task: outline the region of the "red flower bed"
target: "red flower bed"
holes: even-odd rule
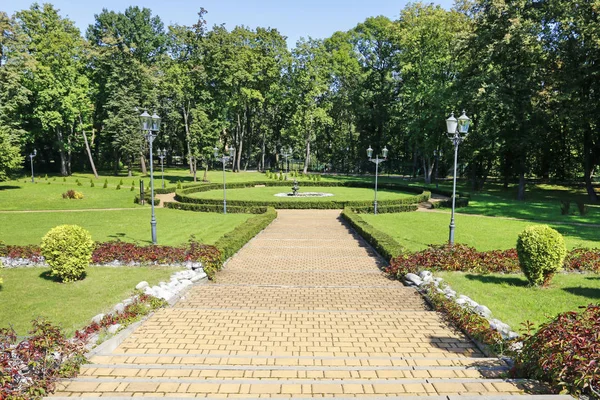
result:
[[[392,259],[386,273],[401,279],[408,273],[417,273],[423,270],[438,271],[458,271],[478,273],[521,273],[516,249],[486,251],[480,252],[471,247],[461,244],[456,244],[452,246],[446,245],[433,245],[422,251],[409,254],[403,254]],[[600,273],[600,249],[573,249],[567,255],[564,265],[566,271],[589,271]]]
[[[561,390],[575,395],[584,394],[600,397],[600,305],[590,304],[579,312],[567,312],[559,315],[550,322],[545,324],[533,335],[526,335],[522,350],[516,357],[513,372],[516,376],[523,376],[543,380],[560,387]]]

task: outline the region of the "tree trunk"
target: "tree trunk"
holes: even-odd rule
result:
[[[303,171],[304,174],[307,174],[310,161],[310,156],[311,152],[310,147],[310,131],[309,131],[306,137],[306,144],[305,142],[306,148],[305,159]]]
[[[203,182],[208,182],[208,175],[209,163],[207,162],[206,161],[205,166],[203,178]]]
[[[433,165],[430,164],[429,160],[424,157],[423,160],[424,178],[425,184],[430,184],[431,182],[432,173],[433,169]]]
[[[193,182],[196,183],[197,181],[197,158],[195,157],[192,158],[193,172]]]
[[[85,130],[84,131],[82,127],[82,134],[83,136],[86,149],[92,170],[94,175],[96,179],[100,179],[99,178],[92,155],[90,147],[88,142],[87,137]],[[79,116],[80,124],[83,128],[81,117],[81,116]]]
[[[524,169],[521,169],[519,177],[519,184],[518,191],[517,200],[522,201],[526,200],[525,199],[525,190],[526,182]]]
[[[598,203],[598,196],[593,186],[592,177],[594,168],[593,145],[592,143],[591,132],[587,129],[584,136],[584,178],[585,182],[586,190],[588,194],[590,202],[594,203]]]
[[[147,175],[147,170],[146,166],[145,159],[144,155],[142,153],[140,154],[141,170],[143,175]]]
[[[128,165],[128,177],[132,177],[133,159],[134,158],[130,157],[129,160],[127,167]]]
[[[189,117],[189,101],[188,103],[188,107],[183,106],[182,108],[182,112],[184,119],[185,132],[186,136],[186,141],[188,157],[188,161],[190,170],[190,174],[194,174],[194,169],[192,165],[192,155],[190,143]]]
[[[119,151],[115,151],[115,160],[113,173],[116,177],[118,175],[118,171],[119,167],[120,156],[118,152]]]
[[[241,165],[241,156],[243,149],[244,128],[244,124],[242,124],[240,119],[240,115],[238,112],[237,118],[238,118],[237,122],[238,136],[238,144],[237,142],[238,148],[236,154],[234,154],[235,160],[235,164],[234,172],[239,172]],[[246,117],[246,110],[244,110],[244,120]]]
[[[59,150],[60,160],[60,168],[61,174],[62,176],[66,176],[68,175],[67,164],[67,157],[64,146],[64,140],[63,135],[61,130],[57,126],[56,131],[56,132]]]

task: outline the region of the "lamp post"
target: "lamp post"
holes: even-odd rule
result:
[[[454,145],[455,150],[454,155],[454,170],[453,185],[452,204],[451,219],[449,227],[449,244],[452,246],[454,242],[455,220],[454,222],[455,205],[456,191],[457,169],[458,146],[465,140],[468,135],[468,132],[471,120],[466,116],[466,112],[463,110],[462,114],[457,120],[454,116],[454,113],[451,113],[450,117],[446,119],[447,133],[448,137]]]
[[[375,182],[375,186],[374,209],[374,214],[377,214],[377,195],[378,173],[378,165],[383,162],[387,159],[388,150],[385,146],[382,151],[382,157],[384,158],[379,158],[379,155],[376,155],[375,159],[372,158],[373,153],[373,149],[369,146],[368,150],[367,148],[367,153],[368,157],[371,162],[375,163],[376,167]]]
[[[150,164],[150,173],[151,195],[151,225],[152,243],[157,245],[156,225],[156,221],[154,203],[154,192],[153,169],[153,152],[152,145],[154,140],[157,136],[160,129],[161,118],[155,113],[151,116],[145,111],[139,116],[140,122],[140,127],[149,144]]]
[[[225,214],[227,213],[226,204],[226,186],[225,167],[229,160],[233,158],[235,150],[233,146],[224,149],[230,154],[226,155],[223,154],[219,155],[219,150],[216,146],[214,149],[214,155],[217,161],[221,162],[223,166],[223,188],[224,192],[223,207],[223,213]]]
[[[34,148],[33,153],[29,154],[31,169],[31,182],[34,183],[34,174],[33,159],[37,154],[37,150],[35,149]]]
[[[162,185],[162,189],[166,188],[165,187],[164,176],[164,158],[166,157],[167,153],[166,149],[164,147],[161,151],[160,147],[158,150],[158,157],[160,158],[161,162],[161,171]]]
[[[291,147],[287,149],[288,150],[282,149],[280,155],[284,157],[285,158],[286,172],[285,176],[285,180],[288,180],[289,165],[288,164],[288,157],[292,155],[292,151]]]

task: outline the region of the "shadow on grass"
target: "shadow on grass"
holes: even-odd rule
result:
[[[503,284],[511,286],[526,287],[530,284],[525,280],[516,276],[492,276],[486,275],[466,274],[465,277],[470,280],[475,280],[485,284]]]
[[[567,287],[569,288],[564,288],[563,290],[572,294],[590,299],[600,299],[600,289],[598,288],[580,287]]]
[[[9,190],[17,189],[21,189],[21,187],[17,186],[6,185],[4,186],[0,186],[0,191]]]
[[[38,276],[41,278],[45,280],[57,283],[62,283],[62,282],[59,278],[54,276],[51,274],[51,270],[48,270],[43,272]],[[79,280],[82,280],[86,278],[87,277],[87,273],[84,272],[84,273],[81,279]]]

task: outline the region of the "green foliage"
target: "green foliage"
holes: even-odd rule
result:
[[[104,183],[103,188],[107,188],[108,186],[108,179],[105,179]]]
[[[566,254],[566,247],[563,237],[555,230],[546,225],[539,225],[526,228],[518,237],[517,242],[517,249],[520,266],[523,272],[531,284],[538,286],[547,286],[555,273],[562,269],[563,264]]]
[[[67,181],[65,176],[64,178],[63,176],[63,182],[66,182]]]
[[[62,194],[62,198],[65,199],[83,199],[84,197],[83,193],[75,191],[76,190],[68,190],[68,191]]]
[[[116,187],[116,190],[120,190],[121,189],[121,185],[119,183]]]
[[[370,245],[374,247],[383,258],[388,261],[393,258],[398,256],[406,250],[389,235],[373,227],[365,221],[357,214],[349,208],[345,208],[341,215],[343,219],[349,223]]]
[[[223,212],[223,204],[197,204],[189,203],[169,202],[165,202],[164,205],[167,208],[183,210],[201,212]],[[267,210],[267,206],[241,206],[227,205],[227,213],[235,213],[258,214],[264,214]]]
[[[221,253],[223,262],[233,255],[247,243],[251,239],[270,224],[277,216],[275,209],[269,207],[265,213],[257,215],[249,219],[243,224],[239,226],[234,230],[226,234],[215,243],[215,245]],[[214,275],[214,270],[206,271],[205,271],[209,276]]]
[[[95,187],[95,185],[93,179],[90,179],[90,187]]]
[[[51,274],[59,279],[63,282],[72,282],[83,278],[91,259],[94,243],[88,231],[76,225],[60,225],[50,230],[42,239],[41,250],[46,262],[51,266]]]
[[[536,333],[526,335],[522,349],[517,355],[515,361],[515,371],[517,376],[546,381],[555,387],[563,393],[570,393],[575,396],[586,395],[593,397],[600,392],[600,376],[597,372],[598,368],[597,364],[600,359],[600,342],[597,335],[600,330],[600,305],[590,304],[578,312],[574,311],[561,314],[552,320],[542,325]]]
[[[78,180],[80,179],[76,179],[77,186],[82,186],[82,183]]]
[[[177,189],[182,189],[182,184],[180,180],[177,182],[176,190]]]
[[[123,179],[120,179],[119,184],[119,185],[123,185],[124,184]]]

